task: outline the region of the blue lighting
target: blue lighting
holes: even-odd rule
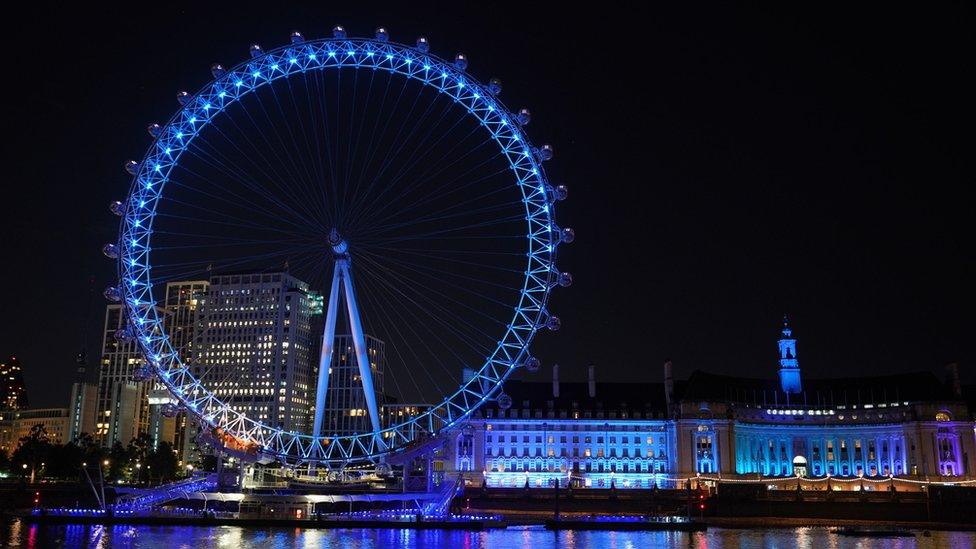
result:
[[[179,164],[179,158],[212,121],[231,104],[280,76],[288,76],[313,70],[343,67],[362,69],[381,69],[419,83],[456,101],[489,132],[487,136],[507,155],[515,186],[522,192],[529,226],[528,267],[513,319],[501,319],[506,331],[471,382],[466,384],[428,412],[384,431],[409,442],[415,429],[431,418],[442,426],[453,425],[470,415],[472,403],[488,401],[516,365],[503,357],[524,352],[536,331],[542,303],[546,302],[551,285],[539,277],[535,264],[551,265],[554,247],[538,238],[539,224],[551,223],[552,209],[537,197],[535,188],[542,178],[530,176],[531,163],[515,159],[510,143],[524,141],[513,135],[507,110],[480,92],[485,88],[436,56],[418,55],[415,49],[369,39],[341,40],[326,39],[309,43],[300,50],[278,50],[274,53],[260,52],[231,73],[220,72],[204,91],[199,103],[181,109],[153,145],[144,162],[154,169],[153,182],[138,177],[128,203],[140,206],[129,211],[123,229],[129,233],[119,241],[132,244],[122,251],[121,279],[125,281],[123,302],[128,316],[139,330],[137,338],[147,355],[158,361],[160,349],[172,364],[167,366],[178,372],[180,382],[170,388],[191,411],[220,409],[228,418],[218,420],[237,435],[256,426],[272,434],[262,452],[287,458],[341,460],[377,455],[374,432],[333,438],[328,445],[312,444],[312,437],[256,424],[220,402],[215,394],[192,395],[179,393],[187,387],[202,388],[178,357],[167,351],[167,335],[156,332],[161,325],[152,306],[156,301],[150,280],[152,220],[171,171]],[[416,59],[425,71],[440,74],[441,82],[430,79],[430,73],[402,69],[400,63],[410,66]],[[317,63],[319,51],[334,60],[339,52],[347,53],[341,61]],[[302,54],[316,63],[298,63]],[[285,70],[278,64],[284,61],[295,69]],[[205,114],[197,117],[194,110],[201,107]],[[216,416],[203,417],[213,425]],[[235,91],[225,92],[231,82]],[[477,398],[469,403],[468,394]],[[213,104],[213,96],[221,99]]]

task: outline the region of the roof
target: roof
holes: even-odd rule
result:
[[[588,410],[650,412],[664,412],[666,408],[664,387],[664,383],[619,383],[599,382],[595,383],[595,397],[589,397],[588,382],[559,382],[559,398],[553,397],[553,384],[549,382],[530,382],[513,380],[505,382],[504,391],[512,400],[512,409],[555,410]],[[497,404],[493,403],[489,408],[497,409]]]
[[[949,389],[930,371],[880,376],[815,379],[802,379],[803,393],[789,396],[793,403],[805,402],[809,404],[879,403],[901,401],[915,402],[956,400]],[[691,374],[683,391],[676,393],[678,399],[694,401],[718,401],[764,403],[787,403],[786,395],[781,389],[777,379],[760,379],[718,375],[697,370]]]

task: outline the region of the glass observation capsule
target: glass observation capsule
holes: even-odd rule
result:
[[[293,31],[290,35],[290,40],[292,44],[299,44],[305,41],[304,37],[302,33],[298,31]]]
[[[151,372],[149,368],[145,366],[138,366],[133,368],[131,376],[133,381],[138,382],[142,382],[148,380],[151,376]]]
[[[531,121],[531,113],[529,109],[525,108],[521,108],[516,116],[518,122],[522,125],[528,125]]]
[[[116,340],[121,343],[126,343],[135,339],[131,331],[127,328],[123,327],[115,331],[113,335]]]
[[[575,231],[571,228],[563,228],[560,234],[561,242],[566,243],[572,243],[575,239]]]
[[[172,418],[178,415],[179,411],[179,407],[175,404],[171,403],[167,403],[162,406],[161,411],[162,415],[168,418]]]
[[[124,204],[120,201],[114,201],[110,203],[109,208],[112,213],[118,216],[124,215],[125,211]]]
[[[374,35],[376,40],[383,42],[387,42],[389,39],[389,34],[386,28],[382,27],[378,27],[375,31]]]
[[[110,301],[117,302],[121,300],[121,292],[117,287],[113,286],[109,286],[103,291],[103,295],[106,299]]]
[[[573,278],[570,272],[563,272],[558,274],[557,278],[557,282],[559,286],[563,287],[567,287],[571,286],[573,282]]]
[[[538,372],[541,368],[541,360],[535,357],[529,357],[525,362],[525,367],[528,372],[533,373]]]
[[[497,78],[491,78],[488,85],[488,89],[491,94],[495,95],[499,95],[502,90],[502,81]]]
[[[561,201],[565,200],[568,196],[568,187],[565,185],[559,185],[554,188],[553,194],[556,201]]]
[[[547,161],[553,158],[554,154],[553,147],[549,144],[544,144],[539,148],[538,155],[541,161]]]
[[[465,70],[468,65],[468,60],[466,55],[462,53],[458,53],[455,57],[454,64],[457,69],[461,70]]]
[[[417,38],[416,43],[416,48],[420,51],[425,53],[429,51],[429,42],[427,38],[423,36]]]
[[[561,321],[559,317],[553,315],[548,318],[546,322],[546,327],[551,331],[558,331],[561,327]]]
[[[124,163],[124,169],[131,175],[137,175],[139,171],[139,163],[133,160],[130,160]]]
[[[497,404],[500,409],[505,410],[511,408],[512,404],[512,400],[510,396],[504,393],[503,393],[498,396],[497,400]]]
[[[220,78],[226,74],[226,69],[222,65],[218,63],[211,64],[211,73],[214,78]]]
[[[119,256],[119,250],[117,245],[113,243],[107,243],[102,247],[102,251],[105,256],[111,259],[117,259]]]
[[[343,39],[347,36],[345,28],[341,25],[337,25],[332,29],[333,37],[336,38]]]
[[[147,131],[149,135],[155,138],[159,137],[161,133],[162,129],[160,125],[156,123],[152,123],[147,127]]]
[[[249,51],[251,58],[255,58],[259,57],[264,54],[262,47],[258,44],[253,44],[249,47]]]
[[[177,99],[180,105],[184,106],[188,104],[191,98],[188,92],[184,91],[179,91],[177,94]]]

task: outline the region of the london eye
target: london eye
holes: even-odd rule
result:
[[[249,58],[233,67],[211,66],[212,78],[196,92],[179,92],[177,110],[167,122],[148,126],[151,143],[141,159],[124,164],[132,178],[127,196],[111,206],[121,218],[118,240],[105,246],[104,253],[118,262],[118,284],[105,289],[106,298],[121,303],[126,321],[117,338],[138,343],[153,381],[166,387],[184,412],[195,417],[222,444],[250,456],[297,464],[340,464],[374,461],[456,427],[487,401],[510,407],[502,384],[518,369],[539,370],[540,362],[529,350],[538,331],[559,329],[561,320],[548,309],[550,290],[573,282],[556,264],[558,247],[574,240],[573,230],[556,225],[556,205],[568,195],[565,186],[550,183],[543,168],[554,149],[528,140],[529,110],[509,110],[501,100],[501,80],[479,81],[467,72],[468,58],[462,53],[447,61],[432,54],[424,37],[411,46],[394,43],[382,27],[370,38],[352,38],[339,26],[329,38],[312,40],[295,31],[286,45],[267,50],[253,44]],[[177,282],[239,276],[283,274],[292,285],[288,295],[200,294],[198,306],[209,315],[194,339],[174,335],[166,287]],[[340,358],[358,366],[351,376],[364,397],[358,430],[338,430],[328,417],[330,390],[350,381],[336,378]],[[276,337],[247,337],[263,329],[262,303],[278,314],[289,313]],[[384,416],[383,407],[391,402],[426,403],[407,414]],[[282,374],[299,357],[307,369]],[[377,351],[384,355],[382,374],[375,367]],[[224,329],[233,322],[236,336]]]

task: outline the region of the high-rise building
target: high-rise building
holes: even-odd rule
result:
[[[353,339],[351,335],[336,335],[328,383],[322,433],[343,435],[370,432],[372,428],[368,412]],[[386,362],[385,343],[369,334],[365,335],[367,351],[370,361],[375,396],[378,403],[384,403],[384,373]]]
[[[166,313],[164,328],[174,349],[176,349],[183,363],[192,368],[197,354],[194,345],[203,326],[201,306],[206,297],[209,283],[205,280],[169,282],[166,287],[165,300],[163,306]],[[149,430],[155,448],[161,442],[165,441],[172,444],[181,466],[196,461],[198,454],[195,440],[199,427],[183,410],[171,417],[164,412],[167,405],[176,405],[178,401],[160,384],[156,384],[150,395],[150,426]]]
[[[146,368],[146,362],[135,341],[122,341],[116,337],[116,332],[125,327],[122,305],[111,304],[107,306],[103,331],[103,338],[95,422],[95,439],[104,447],[111,447],[117,440],[124,446],[136,435],[147,432],[149,415],[148,402],[149,383],[139,381],[138,369]],[[119,413],[129,414],[133,417],[120,418]]]
[[[20,363],[15,356],[11,356],[8,360],[0,364],[0,409],[13,410],[23,409],[28,407],[28,401]]]
[[[307,432],[310,424],[312,367],[310,318],[312,305],[307,284],[283,272],[219,275],[212,276],[202,307],[202,328],[195,336],[195,359],[191,372],[220,399],[247,417],[282,429]]]
[[[121,380],[117,380],[106,384],[107,390],[106,399],[99,411],[102,415],[102,426],[98,433],[104,432],[104,436],[99,439],[104,447],[111,447],[117,442],[125,446],[140,435],[148,432],[148,406],[146,390],[147,384]]]
[[[79,381],[72,385],[68,411],[69,415],[69,421],[67,441],[75,441],[83,432],[95,436],[95,421],[98,408],[98,385]]]

